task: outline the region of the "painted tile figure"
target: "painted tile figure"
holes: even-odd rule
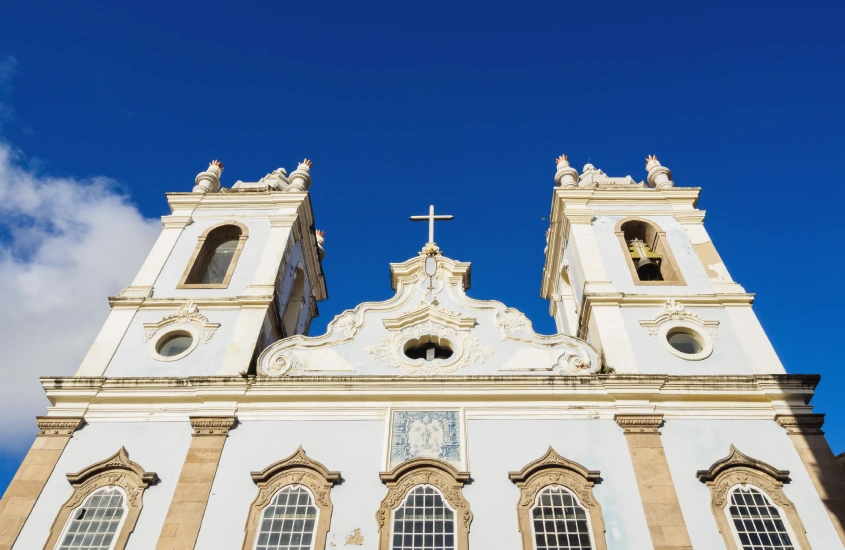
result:
[[[441,459],[459,465],[461,461],[460,442],[459,411],[394,411],[393,416],[391,435],[391,452],[390,457],[391,467],[406,460],[420,457]]]

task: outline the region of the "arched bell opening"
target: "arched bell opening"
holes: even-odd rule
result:
[[[623,246],[635,283],[655,283],[662,282],[683,285],[685,283],[676,264],[668,245],[665,232],[651,222],[637,218],[620,221],[617,225],[617,233]]]

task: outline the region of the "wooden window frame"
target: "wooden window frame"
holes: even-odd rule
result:
[[[198,237],[198,241],[193,253],[179,282],[176,287],[178,289],[223,289],[228,288],[230,281],[248,236],[248,229],[245,224],[232,220],[228,220],[209,227]],[[206,283],[187,283],[188,278],[205,248],[208,236],[214,231],[224,226],[237,226],[241,232],[237,245],[226,273],[222,282],[214,284]],[[206,254],[215,252],[206,250]]]
[[[271,465],[259,472],[252,472],[251,477],[258,487],[258,494],[251,505],[245,529],[245,534],[242,550],[250,550],[254,548],[262,512],[279,490],[292,485],[303,485],[310,490],[314,498],[314,504],[319,510],[318,519],[315,529],[313,550],[325,550],[327,537],[330,527],[333,505],[330,498],[330,492],[333,486],[342,479],[340,472],[328,470],[323,464],[308,457],[301,445],[293,454]]]
[[[708,470],[699,470],[696,475],[699,480],[707,485],[711,492],[711,510],[728,550],[743,550],[737,544],[737,534],[727,512],[728,500],[730,493],[734,487],[752,485],[764,492],[783,512],[783,519],[796,540],[792,542],[802,550],[812,549],[806,537],[806,531],[794,505],[786,496],[782,489],[783,483],[789,480],[789,472],[776,469],[768,464],[745,455],[731,445],[729,455],[715,462]]]
[[[666,233],[655,222],[639,217],[632,216],[621,219],[615,224],[614,231],[619,241],[633,281],[635,285],[654,286],[683,286],[687,284],[671,250]],[[668,266],[668,270],[674,278],[670,280],[656,281],[641,281],[637,273],[622,226],[624,224],[632,221],[646,224],[655,232],[651,242],[646,243],[653,251],[661,256],[663,262]]]
[[[113,550],[124,550],[129,537],[134,530],[143,505],[143,492],[159,480],[155,472],[147,472],[139,465],[129,459],[125,448],[121,447],[117,453],[74,474],[67,474],[67,478],[73,487],[74,492],[61,508],[51,528],[44,550],[54,550],[58,545],[71,513],[76,509],[94,492],[105,487],[120,487],[126,494],[124,505],[127,509],[122,525],[115,535]]]
[[[509,472],[509,478],[520,490],[520,497],[517,504],[518,525],[522,538],[522,550],[535,550],[535,545],[531,510],[535,504],[537,496],[543,489],[552,486],[562,486],[575,494],[580,505],[588,511],[590,532],[594,550],[607,550],[604,521],[601,506],[594,497],[592,488],[600,478],[600,472],[589,470],[583,466],[560,455],[551,446],[544,455],[528,464],[520,470]]]
[[[470,472],[460,472],[453,466],[442,460],[426,458],[417,458],[400,463],[388,472],[380,472],[379,477],[389,490],[376,514],[379,533],[379,550],[391,550],[392,526],[392,515],[413,488],[420,485],[430,485],[438,489],[451,508],[455,510],[455,550],[468,550],[468,536],[473,516],[468,502],[464,497],[462,488],[470,479]]]

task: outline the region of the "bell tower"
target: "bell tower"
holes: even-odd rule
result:
[[[312,319],[318,315],[317,303],[328,296],[322,268],[324,233],[315,229],[310,194],[312,162],[306,159],[290,175],[281,167],[255,182],[236,181],[229,189],[220,185],[224,166],[216,160],[196,176],[192,191],[167,193],[171,214],[163,217],[161,233],[133,282],[110,300],[111,313],[76,374],[95,377],[245,375],[252,372],[258,353],[277,340],[308,332]]]
[[[651,155],[646,160],[647,180],[638,182],[630,176],[612,177],[588,163],[579,174],[564,155],[558,158],[541,292],[550,302],[550,314],[554,317],[559,332],[583,337],[601,351],[606,365],[619,373],[729,374],[784,373],[784,369],[751,307],[754,297],[731,278],[704,226],[705,212],[696,208],[700,189],[675,186],[671,171]]]

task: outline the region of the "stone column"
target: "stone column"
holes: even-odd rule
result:
[[[195,546],[223,447],[230,429],[234,427],[237,421],[235,417],[190,417],[191,424],[194,429],[194,434],[155,550],[191,550]]]
[[[654,550],[692,550],[692,545],[690,540],[662,445],[659,429],[662,421],[663,414],[617,414],[614,419],[624,430]]]
[[[37,417],[37,423],[40,431],[0,502],[0,550],[10,550],[22,529],[64,449],[74,432],[84,424],[82,417]]]
[[[816,489],[841,540],[845,544],[845,475],[823,434],[822,427],[824,420],[824,414],[807,414],[803,415],[777,415],[776,422],[786,429]]]

